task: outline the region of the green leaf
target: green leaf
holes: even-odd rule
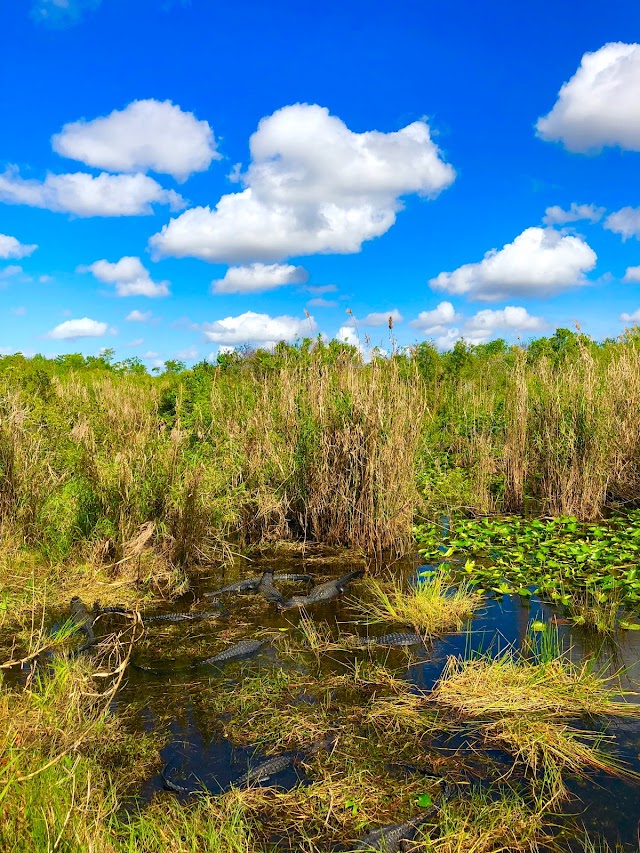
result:
[[[429,808],[432,804],[432,799],[429,794],[425,793],[417,795],[415,802],[419,807],[424,808]]]
[[[640,631],[640,624],[634,623],[630,623],[621,619],[619,622],[620,629],[621,628],[624,630],[636,631]]]
[[[536,620],[531,623],[531,631],[536,632],[542,632],[546,630],[546,623],[538,620]]]

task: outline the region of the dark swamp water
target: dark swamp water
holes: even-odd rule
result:
[[[128,728],[158,733],[167,741],[161,752],[164,774],[159,770],[145,781],[134,800],[143,804],[165,788],[166,777],[184,787],[203,788],[213,794],[223,792],[266,757],[256,746],[261,737],[238,747],[221,733],[227,713],[218,705],[213,709],[207,699],[211,687],[231,691],[249,676],[272,668],[300,666],[300,659],[278,654],[277,644],[267,640],[258,653],[242,661],[218,666],[190,666],[242,639],[282,635],[293,641],[299,634],[299,610],[280,611],[255,595],[243,593],[219,598],[219,616],[199,622],[151,623],[140,646],[133,655],[138,664],[158,670],[150,673],[130,665],[125,684],[114,703],[115,712],[124,711]],[[520,647],[532,620],[548,621],[559,612],[535,598],[527,601],[515,595],[488,600],[462,633],[447,635],[428,648],[419,648],[409,655],[404,650],[388,649],[339,651],[322,655],[319,665],[327,675],[341,673],[356,657],[377,658],[420,690],[429,690],[439,676],[449,655],[465,655],[471,650],[504,650],[507,646]],[[601,836],[626,851],[640,851],[640,782],[591,773],[588,779],[569,783],[576,799],[566,808],[589,833]],[[272,568],[277,572],[305,572],[320,581],[346,573],[354,566],[335,557],[316,552],[306,559],[299,554],[268,556],[240,562],[233,570],[195,579],[192,591],[162,613],[211,610],[212,604],[206,593],[230,582]],[[603,642],[587,632],[561,624],[557,627],[563,643],[576,661],[588,655],[613,673],[624,669],[622,688],[638,689],[640,682],[640,632],[620,632],[616,637]],[[344,597],[313,608],[309,614],[317,625],[328,626],[331,632],[376,636],[403,628],[366,624],[349,599],[366,597],[366,580],[355,582]],[[615,736],[614,754],[640,775],[640,721],[613,721],[606,733]],[[264,783],[287,789],[309,781],[302,770],[290,766]],[[392,566],[393,574],[404,573],[408,583],[416,580],[422,567],[418,558]],[[575,849],[569,836],[560,843],[569,851]],[[284,594],[306,590],[283,585]],[[188,795],[173,792],[172,796],[187,799]],[[302,695],[300,701],[315,701]]]

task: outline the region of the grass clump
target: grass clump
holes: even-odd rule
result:
[[[466,620],[470,618],[481,602],[481,596],[473,592],[465,584],[455,587],[447,585],[438,575],[427,581],[421,581],[407,590],[397,578],[384,585],[373,579],[369,583],[370,600],[356,605],[372,622],[392,623],[402,625],[410,625],[427,637],[453,630],[459,630]]]
[[[507,850],[513,853],[532,853],[541,849],[550,850],[558,849],[548,829],[548,804],[539,799],[527,798],[505,785],[500,785],[490,791],[476,786],[468,796],[443,803],[440,812],[439,830],[430,841],[416,846],[414,851],[428,850],[434,853],[502,853]]]
[[[451,712],[486,744],[497,746],[505,750],[527,769],[535,783],[555,797],[567,795],[562,773],[584,775],[589,769],[620,775],[633,775],[603,747],[610,740],[598,731],[583,731],[572,724],[576,718],[600,718],[605,724],[607,717],[616,716],[640,718],[640,705],[618,700],[621,692],[613,687],[612,682],[593,671],[588,662],[574,664],[566,654],[554,653],[548,640],[532,659],[508,650],[494,658],[487,654],[464,660],[450,657],[429,699],[440,708]]]
[[[468,659],[450,657],[432,695],[439,704],[466,717],[483,718],[490,716],[542,714],[547,717],[615,715],[640,717],[640,708],[636,705],[615,700],[620,693],[594,672],[588,661],[574,665],[566,655],[537,662],[508,651],[494,658],[485,655]]]

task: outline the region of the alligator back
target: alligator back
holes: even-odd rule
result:
[[[200,662],[200,665],[216,664],[243,657],[252,654],[262,647],[265,641],[261,641],[252,639],[244,640],[237,643],[214,656]]]

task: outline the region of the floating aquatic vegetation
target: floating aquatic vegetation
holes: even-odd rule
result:
[[[576,623],[605,632],[612,631],[620,606],[632,611],[640,609],[640,511],[635,510],[600,524],[580,524],[574,516],[552,519],[527,519],[520,517],[469,519],[454,519],[444,533],[434,525],[423,525],[414,529],[423,557],[433,560],[456,560],[456,566],[448,565],[444,573],[459,574],[489,593],[528,596],[536,593],[553,602],[567,606]]]

